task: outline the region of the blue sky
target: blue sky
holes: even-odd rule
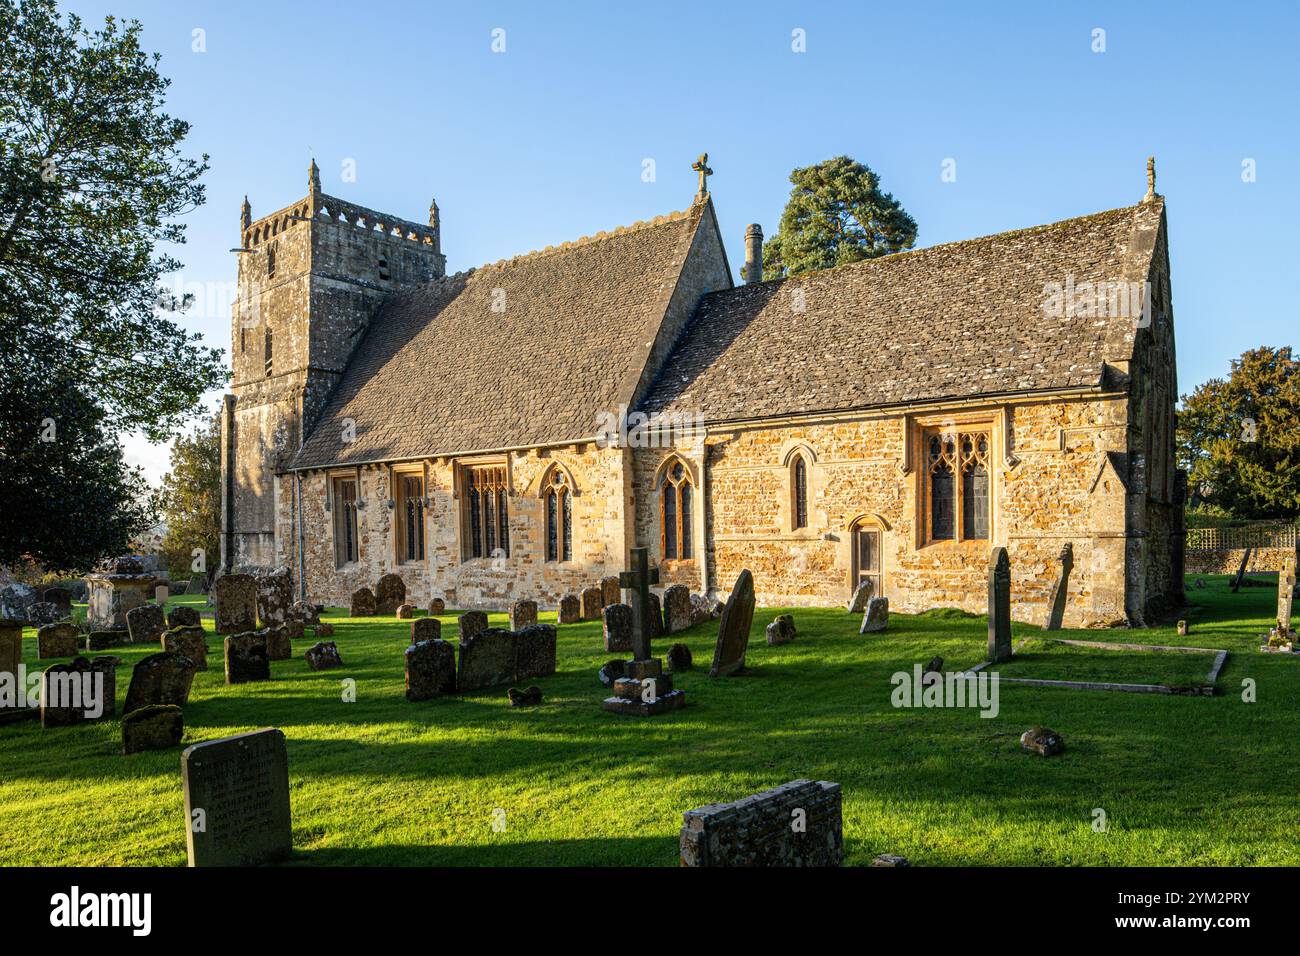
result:
[[[1293,47],[1300,25],[1295,4],[967,3],[560,3],[126,2],[64,4],[88,19],[135,16],[173,83],[168,109],[193,123],[189,148],[211,154],[207,205],[190,216],[183,281],[216,286],[234,279],[239,203],[247,192],[257,217],[303,196],[313,154],[327,193],[419,221],[435,195],[440,206],[449,269],[455,271],[687,206],[695,189],[695,155],[710,152],[712,190],[734,269],[739,266],[744,225],[757,221],[772,233],[789,192],[789,170],[844,153],[870,165],[919,223],[919,246],[956,240],[1132,204],[1145,192],[1145,158],[1157,155],[1158,190],[1168,198],[1180,391],[1226,371],[1231,358],[1256,345],[1297,345],[1292,288],[1300,234],[1300,81]],[[199,308],[186,324],[228,350],[229,317]],[[166,465],[166,451],[132,439],[127,453],[156,480]],[[956,182],[940,179],[946,159],[955,160]],[[491,51],[495,29],[505,30],[505,52]],[[806,52],[791,49],[794,30],[804,30]],[[655,182],[642,181],[645,159],[655,160]],[[355,183],[341,179],[346,160],[355,162]],[[1255,182],[1242,181],[1246,160],[1254,160]],[[1105,52],[1093,52],[1096,29],[1104,30]]]

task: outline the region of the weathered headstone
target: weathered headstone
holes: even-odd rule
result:
[[[1005,662],[1012,657],[1010,607],[1010,565],[1006,548],[998,546],[992,549],[988,572],[988,661],[996,663]]]
[[[42,659],[77,656],[80,648],[80,633],[77,627],[69,622],[42,625],[37,631],[37,658]]]
[[[559,624],[578,623],[582,618],[581,600],[577,594],[566,594],[561,599],[558,606],[557,619]]]
[[[768,624],[766,630],[766,638],[768,646],[777,646],[786,644],[794,640],[797,632],[792,615],[788,614],[781,614]]]
[[[283,623],[288,618],[293,602],[293,592],[291,571],[282,565],[268,570],[260,570],[256,575],[256,602],[258,619],[262,627],[269,627]]]
[[[529,626],[537,624],[538,606],[536,601],[526,599],[522,599],[513,603],[510,609],[510,623],[511,629],[516,631]]]
[[[522,691],[513,687],[508,690],[507,695],[512,707],[535,706],[541,704],[543,697],[541,689],[536,686],[531,686]]]
[[[157,643],[166,629],[164,608],[157,604],[147,604],[133,608],[127,612],[126,619],[131,643]]]
[[[173,627],[162,635],[162,646],[164,651],[181,655],[191,660],[199,671],[206,671],[208,648],[204,628],[197,626]]]
[[[444,613],[446,609],[446,605],[444,599],[440,597],[433,597],[429,603],[428,612],[431,615],[436,615]]]
[[[1025,731],[1020,738],[1021,747],[1028,751],[1044,757],[1051,756],[1061,753],[1064,749],[1064,743],[1061,737],[1053,731],[1046,727],[1036,726]]]
[[[723,608],[722,604],[715,597],[694,593],[691,594],[692,624],[695,625],[719,618]]]
[[[42,601],[31,604],[27,609],[27,618],[29,623],[34,626],[40,626],[57,622],[65,616],[57,605],[51,602]]]
[[[441,640],[441,621],[434,617],[424,617],[412,621],[410,631],[410,644],[416,644],[425,640]]]
[[[266,680],[270,680],[270,670],[266,632],[250,631],[227,637],[224,642],[224,657],[226,684],[232,684]]]
[[[554,675],[557,668],[557,635],[556,626],[549,624],[531,624],[514,632],[515,650],[514,681],[520,681],[530,678]]]
[[[602,578],[600,582],[600,586],[602,594],[602,606],[607,606],[614,604],[621,603],[621,591],[618,575],[611,575]]]
[[[662,636],[663,632],[663,613],[659,595],[652,591],[648,591],[646,597],[647,606],[645,621],[649,639],[652,641]]]
[[[86,642],[87,649],[93,651],[122,646],[129,643],[129,632],[125,629],[118,630],[93,630],[87,635]]]
[[[488,621],[486,613],[479,611],[468,611],[460,615],[458,619],[458,630],[459,638],[462,642],[473,637],[487,629]]]
[[[693,658],[689,647],[683,643],[674,643],[669,647],[666,657],[667,666],[670,672],[677,673],[688,670],[693,669]]]
[[[1073,552],[1072,543],[1066,541],[1059,555],[1060,571],[1053,586],[1049,601],[1049,616],[1042,629],[1049,630],[1059,630],[1062,626],[1063,619],[1067,601],[1069,577],[1073,566]]]
[[[265,633],[267,657],[269,661],[290,660],[293,655],[292,645],[289,630],[285,624],[264,628],[260,633]]]
[[[293,619],[288,619],[280,627],[290,639],[302,639],[305,634],[304,624],[301,620]]]
[[[419,701],[456,692],[456,663],[455,650],[450,642],[439,640],[415,642],[405,650],[405,666],[406,696],[409,701]]]
[[[456,685],[461,693],[515,681],[515,635],[507,629],[494,627],[484,629],[470,638],[460,638]]]
[[[663,610],[664,630],[670,634],[689,628],[693,622],[693,612],[689,588],[681,584],[674,584],[665,589],[663,596]]]
[[[372,616],[376,615],[376,601],[373,593],[369,587],[363,587],[352,593],[350,601],[350,616],[355,618]]]
[[[341,657],[335,642],[318,642],[305,652],[305,658],[311,670],[318,671],[342,666]]]
[[[185,605],[178,605],[167,612],[167,624],[168,628],[200,626],[201,622],[201,616],[195,608]]]
[[[0,675],[10,674],[16,690],[18,686],[19,667],[22,663],[22,640],[23,626],[21,622],[9,621],[0,621]],[[27,689],[23,688],[22,693],[26,693]]]
[[[330,622],[322,622],[314,626],[315,635],[317,638],[324,637],[332,637],[334,634],[334,625]]]
[[[1253,552],[1253,548],[1247,547],[1244,552],[1238,569],[1230,586],[1232,593],[1238,593],[1245,575],[1248,564]]]
[[[155,586],[154,598],[155,602],[161,606],[165,606],[170,597],[170,590],[169,586],[165,584]]]
[[[96,657],[93,662],[79,655],[69,663],[53,665],[41,674],[41,722],[43,727],[62,726],[111,717],[116,713],[116,667],[120,659],[115,657]]]
[[[394,615],[399,607],[406,603],[406,597],[407,591],[405,583],[399,574],[389,572],[380,577],[375,589],[375,596],[376,614],[383,616],[389,616]]]
[[[124,755],[146,751],[166,749],[180,744],[184,727],[183,712],[179,706],[163,704],[147,706],[125,714],[121,722]]]
[[[219,577],[211,590],[215,607],[214,621],[216,634],[237,633],[252,630],[257,626],[257,583],[255,578],[247,574],[231,573]]]
[[[15,581],[0,588],[0,619],[24,622],[28,620],[28,608],[40,599],[36,589],[29,585]]]
[[[410,620],[414,618],[416,609],[413,604],[405,603],[398,606],[396,610],[395,615],[398,620]]]
[[[167,651],[147,656],[135,664],[124,704],[124,713],[128,714],[143,707],[160,704],[183,706],[187,703],[197,665],[193,660],[179,653]]]
[[[1294,555],[1287,557],[1279,573],[1277,599],[1277,627],[1279,633],[1288,636],[1292,633],[1290,624],[1293,608],[1294,594],[1296,587],[1296,560]]]
[[[842,797],[840,784],[824,781],[797,780],[729,804],[712,804],[684,813],[680,837],[680,865],[699,867],[837,867],[843,862]]]
[[[251,866],[283,860],[290,855],[292,847],[291,818],[286,740],[279,729],[266,729],[191,746],[182,753],[182,774],[187,836],[188,862],[190,866]]]
[[[881,596],[871,598],[868,602],[860,628],[859,634],[878,632],[886,630],[888,626],[889,604],[887,597]]]
[[[873,583],[871,579],[864,579],[859,584],[850,600],[848,608],[849,613],[863,613],[872,594],[873,590]]]
[[[598,670],[598,679],[603,686],[612,688],[616,680],[625,676],[628,663],[627,659],[617,658],[609,661]]]
[[[632,633],[633,620],[631,607],[624,604],[612,604],[602,609],[604,649],[608,652],[628,652],[633,650]]]
[[[313,604],[301,601],[296,601],[291,605],[287,616],[288,620],[297,621],[304,625],[316,625],[320,623],[320,610]]]
[[[603,604],[603,592],[599,586],[586,587],[581,591],[582,613],[583,620],[600,620]]]
[[[42,600],[55,605],[58,610],[61,619],[70,616],[72,612],[72,594],[68,589],[54,586],[45,589],[42,596]]]
[[[755,598],[752,574],[747,568],[740,573],[722,612],[713,663],[709,674],[711,678],[730,676],[744,668],[755,604]]]

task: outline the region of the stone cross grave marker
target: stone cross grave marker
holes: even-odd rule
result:
[[[632,646],[634,660],[651,660],[651,636],[653,632],[649,626],[648,615],[650,611],[650,585],[659,583],[659,569],[648,567],[648,548],[641,547],[631,549],[631,570],[623,571],[619,576],[620,585],[631,592],[631,605],[633,613]]]
[[[189,866],[253,866],[289,857],[292,846],[287,750],[284,734],[279,729],[265,729],[193,745],[182,753],[182,772]]]
[[[1044,630],[1061,630],[1068,592],[1068,583],[1073,564],[1073,554],[1072,543],[1066,542],[1059,556],[1060,568],[1060,573],[1052,589],[1050,603],[1048,621],[1043,625]]]
[[[1283,567],[1279,572],[1278,585],[1277,624],[1279,634],[1286,636],[1291,634],[1290,621],[1292,613],[1294,594],[1296,583],[1296,560],[1294,556],[1290,556],[1285,559]]]
[[[991,553],[988,576],[988,660],[995,663],[1007,661],[1012,657],[1010,621],[1010,566],[1006,548],[996,546]]]

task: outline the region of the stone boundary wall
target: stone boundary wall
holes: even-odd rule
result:
[[[680,837],[680,864],[694,867],[784,867],[841,866],[843,857],[842,820],[842,791],[839,783],[799,779],[729,804],[712,804],[684,813]]]
[[[1185,557],[1187,574],[1224,574],[1235,575],[1246,551],[1242,548],[1230,548],[1213,550],[1188,550]],[[1296,551],[1291,548],[1266,548],[1254,550],[1247,566],[1247,573],[1260,572],[1280,572],[1286,557],[1295,555]]]

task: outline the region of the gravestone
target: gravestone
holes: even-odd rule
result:
[[[154,599],[159,606],[165,606],[170,596],[170,587],[164,584],[155,586]]]
[[[320,623],[320,610],[316,605],[301,601],[292,603],[288,613],[288,620],[297,621],[304,625],[310,625],[314,626]]]
[[[252,866],[284,860],[292,850],[291,818],[286,740],[279,729],[266,729],[190,746],[181,756],[189,866]]]
[[[164,651],[179,654],[191,660],[199,671],[206,671],[208,648],[204,628],[197,626],[183,626],[172,628],[162,635],[162,646]]]
[[[21,622],[7,621],[0,621],[0,675],[11,674],[16,691],[18,687],[19,666],[22,662],[22,640],[23,626]],[[22,693],[26,694],[26,689],[22,688]]]
[[[1049,613],[1047,621],[1042,627],[1046,630],[1061,630],[1067,600],[1069,578],[1073,565],[1073,554],[1072,543],[1066,541],[1059,555],[1060,571],[1052,589],[1049,601]]]
[[[600,585],[602,596],[602,607],[614,604],[621,603],[621,591],[618,575],[612,575],[601,578]]]
[[[603,593],[601,588],[597,586],[585,588],[581,591],[582,619],[588,621],[600,619],[603,606]]]
[[[72,615],[72,595],[70,591],[64,588],[53,586],[45,589],[42,596],[43,601],[56,605],[61,619]]]
[[[43,727],[63,726],[112,717],[116,711],[116,667],[121,659],[105,655],[91,661],[81,655],[68,663],[54,665],[42,672],[40,695],[40,718]]]
[[[129,632],[125,629],[119,630],[93,630],[87,635],[86,646],[89,651],[101,650],[125,645],[129,643]]]
[[[662,625],[662,617],[657,601],[652,602],[650,586],[658,582],[658,569],[650,567],[647,548],[631,548],[631,568],[621,573],[619,579],[621,587],[628,592],[631,599],[632,632],[631,639],[633,659],[626,662],[624,676],[613,681],[614,695],[602,701],[602,708],[608,712],[639,716],[652,716],[678,709],[686,704],[684,691],[674,688],[672,674],[663,672],[662,660],[651,657],[651,641]]]
[[[288,617],[293,601],[292,577],[288,568],[282,565],[269,570],[261,570],[256,576],[256,596],[257,616],[261,626],[268,627],[284,623]]]
[[[651,641],[662,636],[663,632],[663,613],[659,595],[651,590],[647,595],[646,627]]]
[[[792,614],[780,614],[766,627],[766,638],[768,646],[779,646],[792,642],[797,633]]]
[[[77,626],[68,622],[42,625],[37,631],[37,659],[45,659],[59,657],[72,657],[78,654],[80,647],[80,633]]]
[[[1245,548],[1245,550],[1237,572],[1230,586],[1232,593],[1238,593],[1243,581],[1248,564],[1253,552],[1253,548]]]
[[[1004,547],[994,547],[991,552],[988,575],[988,661],[995,663],[1005,662],[1012,657],[1010,607],[1010,569],[1008,553]]]
[[[692,624],[695,625],[719,618],[723,608],[722,604],[714,597],[694,593],[691,594]]]
[[[409,701],[419,701],[457,692],[455,650],[450,642],[439,640],[415,642],[405,650],[405,668],[406,696]]]
[[[226,683],[231,684],[267,680],[271,679],[266,634],[262,632],[250,631],[227,637],[224,642],[224,659]]]
[[[314,626],[314,631],[317,638],[330,636],[334,636],[334,625],[330,622],[323,622]]]
[[[164,704],[182,707],[187,703],[197,665],[193,660],[179,653],[166,651],[145,657],[134,665],[124,707],[124,713],[129,714],[143,707]]]
[[[461,642],[474,637],[488,628],[488,621],[486,613],[479,611],[469,611],[460,615],[458,619],[458,628],[459,638]]]
[[[169,610],[166,617],[168,628],[185,627],[194,627],[201,625],[201,617],[198,611],[193,607],[184,605],[179,605]]]
[[[693,658],[689,647],[683,643],[674,643],[669,647],[666,658],[667,665],[670,672],[676,673],[693,669]]]
[[[58,622],[65,616],[57,605],[51,602],[41,601],[31,604],[27,609],[27,620],[33,626],[40,626]]]
[[[598,670],[598,679],[603,686],[612,687],[617,679],[624,677],[626,673],[628,661],[622,658],[617,658],[609,661]]]
[[[267,657],[269,661],[290,660],[293,655],[291,639],[287,625],[283,624],[263,629],[259,632],[265,634]]]
[[[38,593],[32,586],[15,581],[0,588],[0,619],[27,622],[27,609],[33,604],[40,600]]]
[[[410,643],[415,644],[429,640],[441,640],[441,623],[439,619],[431,617],[426,617],[413,620],[410,629]]]
[[[350,601],[350,616],[355,618],[372,616],[376,615],[376,601],[373,592],[367,587],[363,587],[352,593]]]
[[[513,631],[537,624],[538,606],[536,601],[524,599],[514,602],[510,609],[510,626]]]
[[[632,632],[633,620],[631,607],[624,604],[613,604],[602,609],[604,649],[608,652],[628,652],[633,650]]]
[[[873,583],[871,579],[864,579],[858,586],[850,600],[848,608],[849,613],[863,613],[866,608],[873,591]]]
[[[318,671],[342,666],[341,657],[335,642],[318,642],[305,652],[305,658],[311,670]]]
[[[1293,633],[1290,626],[1296,583],[1296,560],[1294,555],[1286,557],[1278,578],[1277,607],[1277,626],[1279,634],[1288,637]]]
[[[752,575],[748,569],[743,569],[732,590],[721,616],[713,663],[709,674],[711,678],[724,677],[737,673],[744,668],[747,648],[755,605],[755,599]]]
[[[444,613],[446,609],[446,605],[444,599],[440,597],[435,597],[429,602],[428,613],[432,615],[436,615]]]
[[[290,639],[302,639],[305,633],[304,624],[301,620],[294,619],[290,619],[280,626],[280,627]]]
[[[843,863],[842,794],[839,783],[800,779],[728,804],[712,804],[684,813],[679,845],[681,866],[694,867],[838,867]]]
[[[406,603],[406,597],[407,591],[405,583],[399,574],[389,572],[381,576],[376,585],[375,592],[375,605],[377,614],[383,616],[394,615],[399,607]]]
[[[582,615],[581,600],[577,594],[566,594],[559,602],[557,613],[557,620],[559,624],[567,624],[580,622]]]
[[[541,704],[543,697],[541,689],[536,686],[531,686],[522,691],[513,687],[508,690],[507,695],[512,707],[535,706]]]
[[[859,633],[861,634],[885,631],[888,626],[889,605],[888,597],[872,597],[868,602],[861,624]]]
[[[396,618],[400,620],[409,620],[414,619],[416,607],[413,604],[405,603],[397,607],[395,614]]]
[[[257,583],[255,578],[247,574],[231,573],[219,577],[211,589],[215,607],[214,620],[216,634],[238,633],[253,630],[257,625]]]
[[[459,655],[456,685],[462,693],[512,681],[514,677],[514,636],[507,628],[485,628],[468,638],[462,636],[459,643]]]
[[[689,628],[693,622],[693,612],[689,588],[681,584],[674,584],[665,589],[663,596],[663,613],[664,631],[670,634]]]
[[[557,667],[557,637],[556,626],[549,624],[531,624],[514,632],[515,650],[514,681],[520,681],[530,678],[554,675]]]
[[[126,615],[128,631],[131,643],[155,643],[159,641],[166,628],[164,608],[156,604],[148,604],[132,608]]]
[[[184,722],[182,709],[176,705],[159,704],[147,706],[126,714],[121,722],[124,755],[147,751],[165,749],[179,745],[183,735]]]

